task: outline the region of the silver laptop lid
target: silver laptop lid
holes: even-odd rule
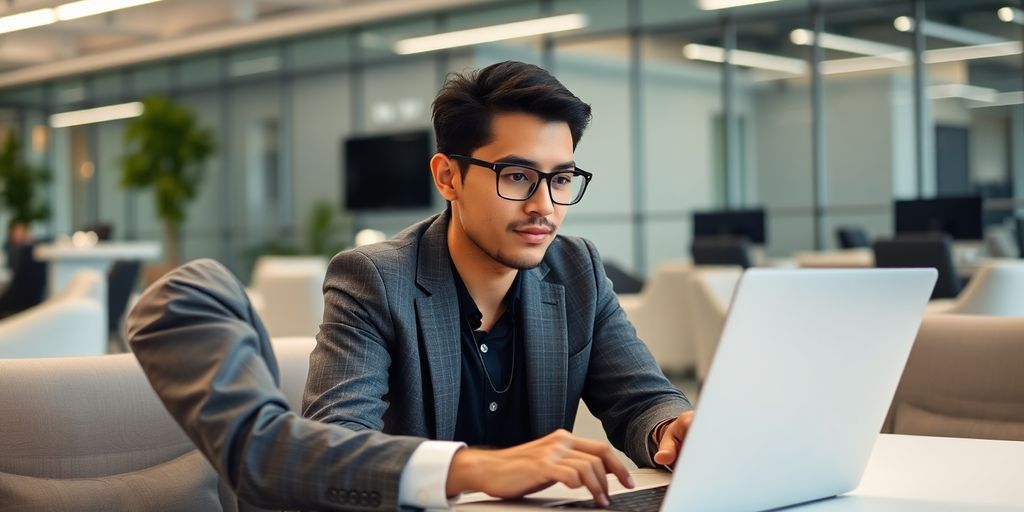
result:
[[[662,510],[764,510],[837,495],[856,488],[885,416],[917,332],[937,274],[932,269],[797,270],[752,269],[746,272],[737,287],[723,332]]]

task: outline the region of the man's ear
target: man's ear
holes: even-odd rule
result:
[[[460,170],[455,162],[442,153],[437,153],[430,159],[430,165],[434,183],[441,196],[448,201],[454,201],[458,195],[455,185],[456,180],[461,180]]]

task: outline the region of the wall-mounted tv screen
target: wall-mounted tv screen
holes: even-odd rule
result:
[[[429,168],[429,160],[432,155],[432,142],[428,130],[402,133],[347,138],[342,145],[342,152],[345,207],[354,210],[406,209],[430,207],[432,198],[432,180]]]

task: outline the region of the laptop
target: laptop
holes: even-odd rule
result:
[[[852,490],[858,485],[896,389],[936,279],[935,269],[787,270],[755,269],[745,272],[735,292],[719,344],[697,406],[694,419],[668,486],[611,495],[612,509],[649,511],[765,510],[830,498]],[[591,502],[558,503],[565,508],[590,508]]]

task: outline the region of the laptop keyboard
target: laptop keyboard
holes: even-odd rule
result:
[[[609,497],[610,505],[604,510],[611,510],[627,512],[658,512],[665,497],[668,485],[616,494]],[[586,500],[567,503],[559,505],[554,508],[601,509],[593,500]]]

